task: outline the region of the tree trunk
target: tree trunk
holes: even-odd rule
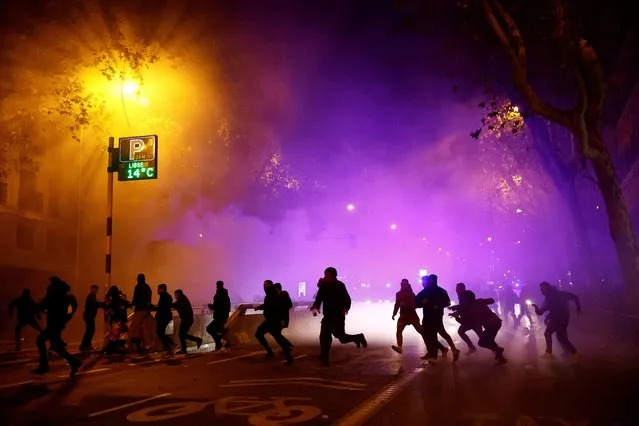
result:
[[[572,177],[569,181],[565,183],[563,188],[567,199],[567,207],[571,217],[575,236],[575,241],[579,252],[578,259],[581,263],[580,267],[584,269],[586,274],[585,286],[590,287],[595,283],[601,279],[597,271],[597,263],[588,233],[588,228],[583,213],[581,203],[579,199],[575,182],[575,177]]]
[[[634,232],[623,196],[622,189],[609,152],[603,144],[599,135],[590,131],[588,135],[591,146],[598,146],[598,155],[590,159],[595,173],[600,191],[603,197],[607,212],[611,236],[614,242],[629,298],[630,304],[633,309],[639,309],[639,246]]]

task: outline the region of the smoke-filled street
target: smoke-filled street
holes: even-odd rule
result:
[[[388,306],[355,305],[347,330],[354,330],[368,323],[369,347],[357,349],[354,345],[342,346],[336,340],[331,368],[320,366],[315,333],[317,326],[308,312],[296,312],[291,320],[304,321],[303,326],[286,335],[296,346],[293,351],[295,363],[288,368],[281,356],[265,361],[264,352],[252,344],[221,353],[210,353],[210,346],[188,354],[167,358],[160,355],[106,359],[99,355],[90,355],[75,379],[68,379],[68,370],[63,361],[56,361],[46,377],[33,377],[30,372],[34,364],[2,364],[0,390],[2,409],[12,425],[33,424],[70,425],[180,424],[277,425],[291,424],[382,425],[410,424],[441,425],[632,425],[637,412],[633,390],[639,375],[636,341],[639,319],[626,319],[627,328],[608,335],[598,329],[597,321],[609,321],[609,312],[591,312],[576,320],[571,337],[584,354],[577,365],[559,354],[555,360],[542,360],[543,342],[542,331],[513,330],[506,326],[497,339],[504,348],[509,363],[495,367],[492,353],[483,349],[469,356],[457,335],[454,340],[464,352],[455,364],[450,356],[433,367],[419,359],[425,348],[414,331],[407,329],[404,355],[392,352],[393,324],[388,314]],[[456,329],[451,321],[446,324],[451,334]],[[635,345],[626,338],[635,335]]]

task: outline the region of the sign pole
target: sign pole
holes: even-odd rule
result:
[[[113,224],[112,220],[113,212],[114,172],[117,170],[115,156],[114,137],[109,137],[108,148],[107,187],[107,201],[106,224],[106,243],[105,266],[105,299],[107,293],[111,286],[111,266],[112,244],[112,238]],[[109,331],[109,323],[105,314],[105,335],[108,335]]]

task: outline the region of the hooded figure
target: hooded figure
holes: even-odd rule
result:
[[[36,302],[32,299],[31,294],[29,289],[23,289],[21,296],[12,300],[9,305],[9,317],[13,317],[13,310],[17,309],[17,320],[14,332],[15,340],[15,347],[16,351],[20,351],[21,341],[21,331],[24,326],[29,326],[41,333],[42,330],[38,321],[38,310]]]
[[[399,310],[400,315],[397,324],[396,339],[398,344],[391,346],[393,350],[401,354],[403,351],[403,331],[406,326],[412,325],[419,334],[422,335],[422,329],[419,318],[416,311],[415,304],[415,294],[407,278],[401,280],[400,289],[396,294],[396,300],[393,311],[392,319],[394,320]]]
[[[285,321],[285,309],[287,311],[282,299],[278,293],[271,280],[265,280],[263,284],[265,295],[263,304],[255,307],[256,310],[263,310],[264,320],[257,328],[255,336],[259,343],[266,351],[266,359],[270,358],[275,355],[265,337],[269,333],[281,348],[286,360],[287,365],[292,365],[294,360],[291,354],[292,344],[282,334],[283,325]]]
[[[226,324],[229,318],[231,307],[231,303],[228,290],[224,288],[224,281],[216,281],[216,292],[213,298],[213,303],[208,305],[213,314],[213,321],[207,326],[206,330],[212,337],[215,343],[215,351],[220,350],[225,347],[228,347],[228,343],[223,342],[223,337],[226,332]]]
[[[503,355],[504,349],[498,346],[494,339],[501,327],[502,323],[501,319],[489,308],[489,305],[495,303],[494,299],[476,299],[475,294],[471,291],[465,291],[468,305],[466,309],[467,321],[474,327],[481,327],[482,331],[478,344],[481,347],[486,348],[494,352],[495,358],[498,364],[503,364],[507,362]]]

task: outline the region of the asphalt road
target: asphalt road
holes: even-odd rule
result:
[[[168,358],[157,356],[108,359],[95,354],[86,359],[81,375],[68,379],[68,367],[60,360],[53,362],[50,374],[35,376],[29,371],[36,366],[27,362],[0,368],[0,410],[11,425],[131,425],[135,423],[195,425],[207,424],[234,425],[336,424],[341,425],[541,425],[634,425],[639,411],[634,401],[639,374],[637,349],[622,342],[610,342],[608,337],[578,331],[578,323],[572,339],[583,354],[576,366],[560,356],[554,361],[539,360],[539,353],[543,348],[541,333],[505,328],[498,340],[505,348],[510,363],[496,367],[488,351],[463,356],[455,365],[450,358],[432,367],[425,366],[419,359],[423,349],[414,331],[406,329],[407,349],[402,357],[391,350],[392,328],[384,335],[371,335],[367,349],[335,344],[331,368],[322,368],[317,358],[317,345],[294,336],[296,363],[290,367],[285,366],[281,357],[266,361],[256,347],[244,347],[221,353],[202,352]]]

